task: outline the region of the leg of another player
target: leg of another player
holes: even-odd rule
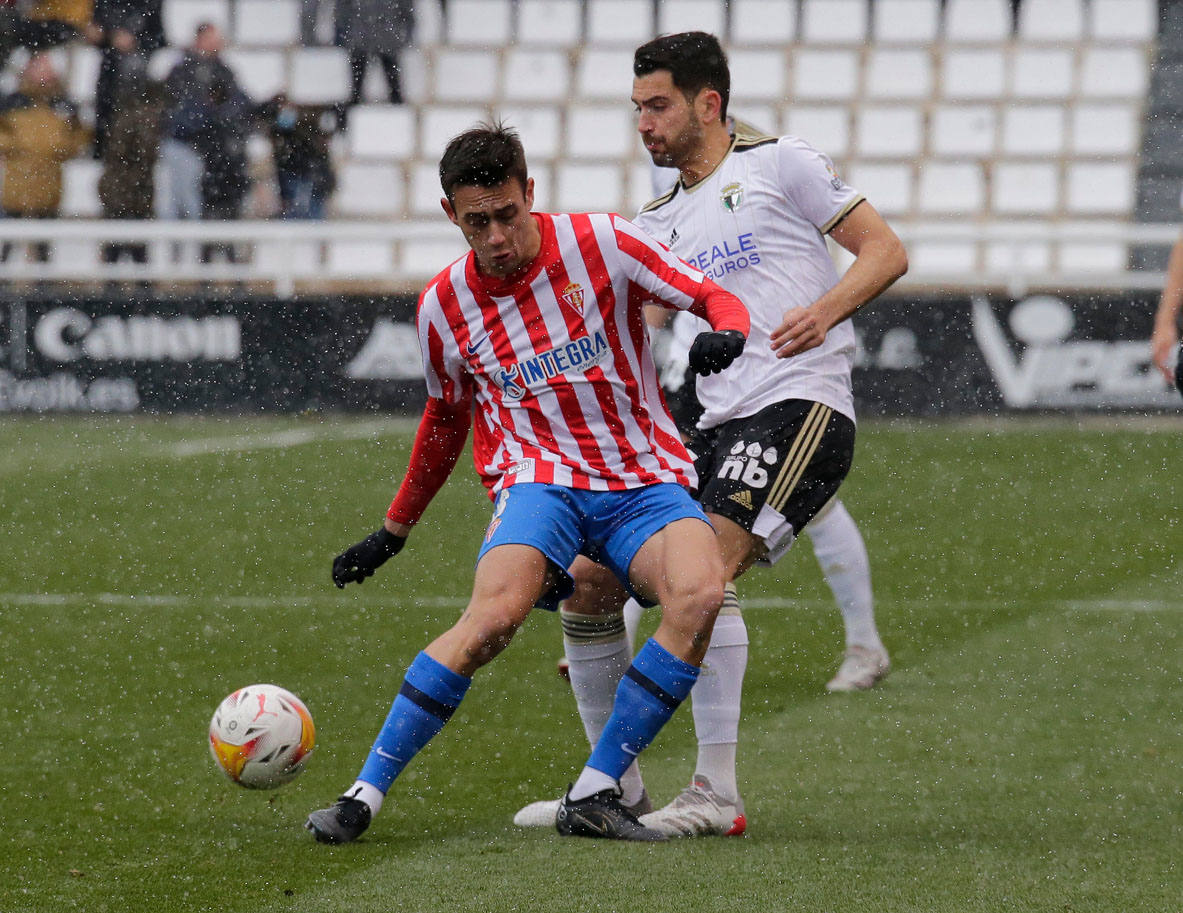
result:
[[[864,542],[856,523],[840,500],[834,497],[804,529],[811,540],[816,557],[842,614],[845,630],[845,654],[842,666],[826,688],[831,691],[865,690],[875,685],[890,669],[888,654],[880,638],[875,619],[869,560]]]

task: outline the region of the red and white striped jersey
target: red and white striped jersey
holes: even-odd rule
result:
[[[541,231],[541,250],[526,273],[506,281],[479,274],[473,253],[459,259],[435,277],[419,298],[417,323],[429,395],[454,404],[474,399],[474,463],[490,493],[517,482],[538,482],[592,490],[628,489],[661,482],[695,484],[694,468],[662,399],[643,315],[643,304],[654,302],[682,310],[716,296],[732,297],[628,221],[615,214],[534,214]]]

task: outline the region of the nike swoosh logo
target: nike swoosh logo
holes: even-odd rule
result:
[[[398,757],[387,752],[380,747],[376,747],[375,752],[380,756],[386,759],[397,762],[402,761]]]
[[[639,751],[632,750],[626,743],[620,743],[621,750],[630,756],[635,757],[639,756]]]
[[[474,344],[471,340],[466,344],[466,353],[468,357],[474,356],[480,347],[488,337],[487,334]]]

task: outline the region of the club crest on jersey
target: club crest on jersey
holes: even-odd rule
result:
[[[743,194],[742,186],[738,182],[734,182],[722,188],[721,195],[721,200],[724,208],[730,212],[736,211],[742,202]]]
[[[520,401],[532,390],[543,388],[553,378],[570,372],[585,373],[606,360],[611,353],[603,331],[597,330],[594,335],[575,338],[565,344],[537,354],[527,359],[498,368],[490,377],[501,390],[506,401]]]
[[[584,292],[582,286],[576,282],[570,282],[563,290],[560,295],[560,299],[577,313],[583,315],[584,299]]]

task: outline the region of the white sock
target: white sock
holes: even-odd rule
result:
[[[698,746],[695,774],[708,778],[714,790],[726,799],[738,799],[736,759],[742,688],[748,657],[748,636],[733,584],[728,583],[723,606],[716,620],[709,646],[702,665],[700,675],[691,692],[692,709]]]
[[[620,614],[592,616],[569,612],[561,608],[560,613],[564,634],[564,647],[569,666],[569,674],[579,713],[590,745],[596,744],[613,710],[617,687],[621,678],[630,665],[632,657]],[[638,766],[635,761],[621,778],[622,802],[627,805],[636,804],[645,788]]]
[[[579,777],[570,789],[569,796],[575,802],[607,789],[615,788],[617,784],[608,774],[585,766]],[[622,797],[620,801],[624,804],[631,804]]]
[[[631,653],[635,654],[640,622],[644,609],[634,598],[630,598],[626,603],[623,609],[624,621],[626,629],[628,644]]]
[[[370,808],[371,816],[376,816],[381,808],[385,795],[373,785],[358,779],[343,795],[362,801]]]
[[[841,502],[835,500],[804,528],[810,537],[816,557],[841,611],[844,620],[846,645],[864,647],[870,649],[884,649],[875,623],[869,561],[864,541],[854,520]]]

